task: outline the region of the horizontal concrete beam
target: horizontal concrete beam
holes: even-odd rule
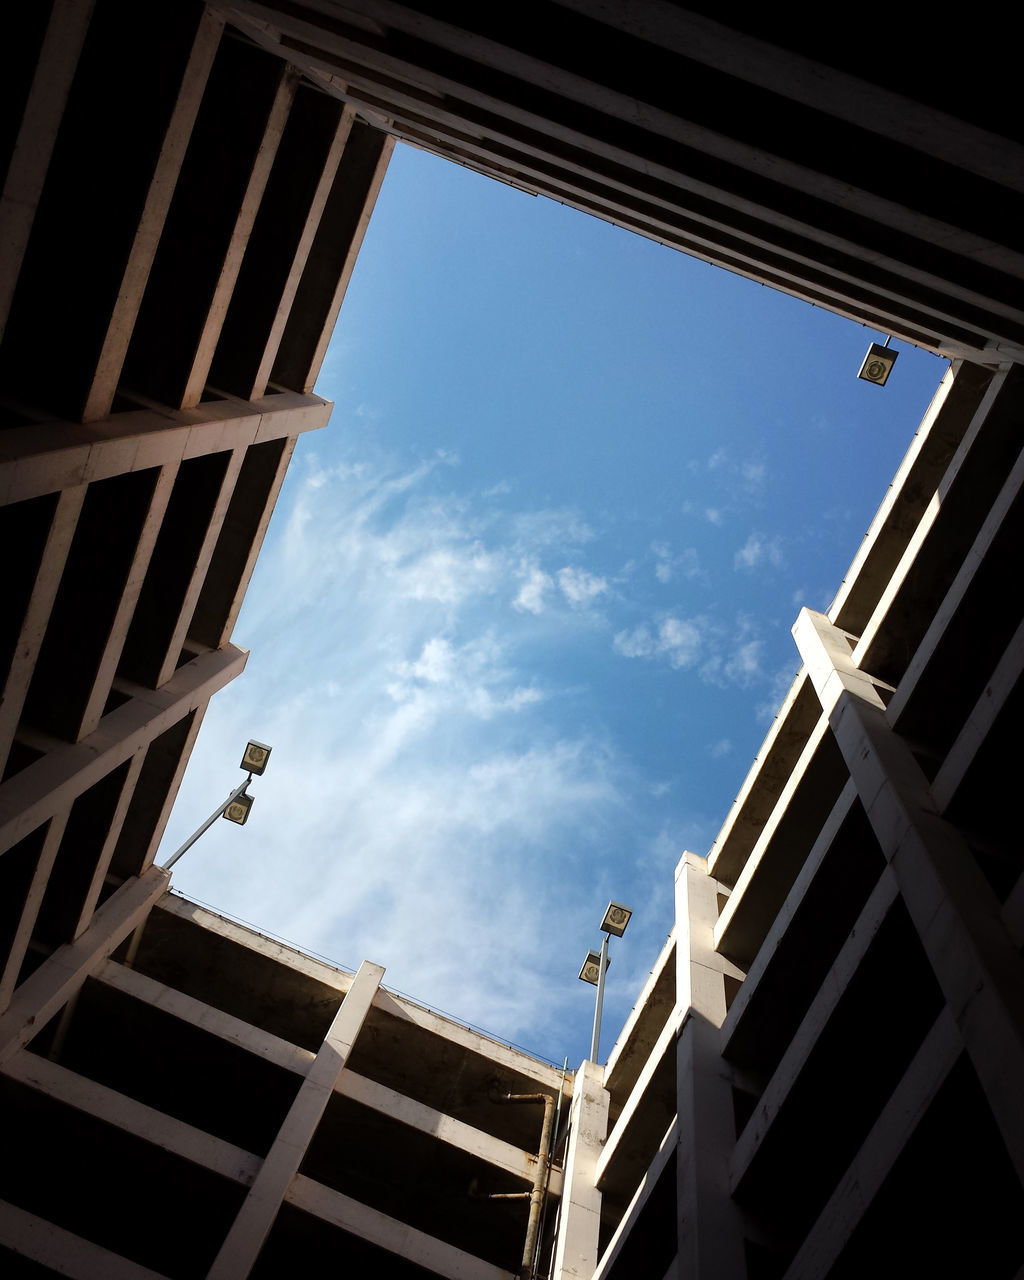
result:
[[[160,690],[139,690],[136,696],[104,717],[96,730],[75,744],[61,744],[0,786],[0,853],[3,853],[109,773],[195,709],[204,706],[215,693],[243,670],[248,653],[230,644],[219,650],[199,656],[182,666]]]
[[[45,1095],[105,1122],[111,1126],[242,1185],[251,1185],[262,1163],[260,1158],[208,1133],[38,1055],[23,1050],[2,1066],[3,1074]]]
[[[302,1076],[307,1073],[315,1054],[114,961],[107,961],[92,976],[106,985],[241,1048],[263,1060]],[[347,1069],[335,1084],[335,1091],[369,1108],[471,1154],[521,1180],[532,1183],[537,1156]],[[555,1196],[561,1195],[562,1175],[559,1169],[552,1169],[548,1189]]]
[[[147,1280],[167,1280],[162,1274],[135,1263],[54,1224],[6,1202],[0,1201],[0,1240],[17,1254],[72,1280]]]
[[[54,422],[12,428],[0,434],[0,505],[16,502],[114,476],[300,434],[326,426],[333,405],[319,397],[288,392],[249,401],[228,398],[187,410],[142,409],[120,413],[104,420],[85,424]]]
[[[299,1174],[293,1179],[286,1196],[287,1202],[416,1265],[450,1280],[514,1280],[512,1274]]]
[[[647,1090],[667,1052],[674,1052],[675,1042],[688,1011],[677,1007],[672,1011],[610,1133],[607,1137],[596,1165],[595,1182],[598,1187],[602,1187],[610,1164],[614,1161],[619,1150],[628,1140],[629,1128],[643,1102]]]

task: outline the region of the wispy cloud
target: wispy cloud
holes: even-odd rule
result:
[[[701,632],[697,621],[668,616],[664,618],[653,628],[643,625],[617,633],[613,639],[613,649],[622,656],[632,658],[665,658],[673,668],[679,669],[692,666],[697,660],[701,650]]]
[[[575,609],[586,609],[599,597],[607,593],[609,589],[607,580],[576,567],[563,567],[557,574],[558,584],[567,602]]]
[[[783,555],[779,537],[769,539],[759,532],[752,532],[743,547],[736,552],[734,558],[734,568],[739,569],[752,569],[766,564],[779,568],[783,563]]]

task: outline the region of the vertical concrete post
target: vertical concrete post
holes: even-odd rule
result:
[[[726,976],[742,978],[741,972],[714,950],[713,933],[718,916],[718,894],[725,890],[708,875],[706,859],[688,852],[683,855],[676,872],[676,930],[677,1004],[686,1012],[677,1045],[677,1187],[678,1274],[690,1280],[746,1280],[743,1218],[730,1196],[729,1161],[736,1141],[731,1072],[720,1051],[720,1030],[726,1014]]]
[[[1024,964],[1005,925],[998,902],[961,834],[938,814],[928,781],[907,744],[893,730],[873,680],[854,665],[848,638],[823,615],[803,609],[792,632],[875,835],[888,862],[981,1083],[1019,1177],[1024,1181],[1024,1108],[1021,1104],[1021,1082],[1024,1078]]]
[[[208,1280],[243,1280],[249,1273],[272,1226],[292,1179],[296,1175],[379,987],[385,969],[364,960],[359,969],[306,1076],[208,1274]]]
[[[598,1260],[601,1196],[595,1181],[597,1161],[607,1134],[609,1095],[604,1086],[604,1068],[594,1063],[584,1060],[576,1076],[570,1115],[570,1127],[552,1280],[590,1280],[596,1268]]]

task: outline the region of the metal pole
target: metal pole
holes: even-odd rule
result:
[[[180,857],[193,845],[239,796],[245,793],[248,786],[252,780],[251,773],[245,781],[230,794],[227,798],[214,812],[171,856],[164,865],[165,869],[169,870]]]
[[[602,944],[600,959],[600,968],[597,991],[590,1060],[597,1064],[598,1059],[605,976],[607,967],[608,941],[608,934],[605,933]]]

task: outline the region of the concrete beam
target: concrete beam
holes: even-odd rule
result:
[[[947,1007],[939,1015],[849,1167],[804,1240],[786,1273],[786,1280],[825,1280],[896,1162],[964,1048],[956,1025]]]
[[[356,110],[347,104],[341,114],[307,216],[281,295],[278,306],[250,392],[250,397],[259,397],[265,394],[299,284],[351,130]]]
[[[5,964],[0,972],[0,1013],[8,1007],[29,945],[54,863],[70,814],[70,807],[50,819],[39,853],[28,891],[23,902],[19,919]]]
[[[852,781],[844,787],[802,868],[772,924],[728,1010],[722,1029],[722,1041],[723,1053],[727,1053],[729,1045],[748,1008],[757,1000],[761,982],[775,957],[782,941],[835,838],[849,814],[856,796],[856,789]]]
[[[929,502],[917,521],[897,566],[888,576],[872,613],[863,628],[854,650],[854,664],[859,667],[883,624],[890,608],[901,589],[939,514],[944,498],[955,481],[982,430],[989,412],[993,408],[1007,378],[1008,370],[1004,367],[992,377],[951,460],[945,468]]]
[[[91,688],[75,736],[78,741],[94,732],[102,719],[128,631],[178,472],[177,466],[167,466],[160,469],[121,593],[93,679]]]
[[[239,448],[232,451],[209,520],[178,614],[176,622],[166,644],[164,656],[153,683],[159,688],[172,677],[179,659],[228,508],[232,493],[244,459],[245,449]]]
[[[75,1234],[6,1202],[0,1201],[0,1240],[17,1254],[72,1280],[152,1280],[167,1280],[163,1275],[126,1259]]]
[[[931,790],[939,811],[943,813],[952,800],[976,755],[1008,698],[1024,672],[1024,621],[1022,621],[1011,640],[931,784]]]
[[[637,1188],[601,1258],[592,1280],[607,1280],[613,1270],[624,1245],[636,1224],[650,1196],[669,1162],[675,1159],[679,1131],[678,1122],[675,1118],[660,1143],[658,1151]]]
[[[17,730],[22,711],[82,508],[87,488],[86,484],[78,484],[61,491],[53,515],[32,591],[8,670],[0,699],[0,774],[4,767]]]
[[[376,1009],[419,1026],[472,1052],[492,1060],[497,1064],[534,1080],[541,1088],[553,1091],[556,1096],[563,1086],[562,1070],[531,1057],[483,1034],[442,1017],[406,998],[381,989],[374,1002]]]
[[[198,405],[206,385],[217,344],[252,229],[295,94],[297,79],[290,67],[282,77],[269,112],[261,143],[258,149],[211,300],[186,382],[181,408],[191,408]]]
[[[776,885],[779,874],[773,863],[779,859],[780,850],[775,838],[779,828],[789,814],[795,795],[805,781],[805,775],[828,732],[828,723],[820,716],[803,745],[799,755],[729,895],[728,900],[714,924],[715,947],[724,953],[750,960],[757,952],[774,920],[779,903],[788,894],[791,884],[780,893]],[[787,856],[784,874],[788,874],[791,859]],[[765,882],[773,886],[773,893],[766,893]],[[787,846],[782,852],[790,854]]]
[[[584,1060],[576,1076],[569,1121],[568,1143],[564,1167],[564,1188],[559,1218],[551,1280],[590,1280],[597,1266],[602,1196],[596,1185],[597,1164],[607,1131],[609,1095],[603,1085],[604,1072],[599,1065]]]
[[[0,854],[55,814],[68,806],[75,798],[196,708],[205,706],[211,696],[244,668],[247,652],[228,644],[224,649],[202,655],[181,667],[160,691],[144,691],[103,718],[102,726],[75,744],[62,744],[0,786]]]
[[[114,961],[108,961],[91,976],[113,988],[246,1050],[255,1056],[304,1077],[315,1059],[315,1054]],[[532,1182],[537,1156],[347,1069],[339,1077],[334,1090],[365,1106],[479,1158],[526,1182]],[[555,1196],[561,1195],[562,1177],[560,1170],[552,1169],[548,1191]]]
[[[838,1006],[898,896],[895,878],[887,868],[868,899],[856,923],[824,979],[770,1080],[759,1098],[756,1110],[736,1141],[730,1162],[730,1181],[733,1191],[741,1183],[787,1100],[821,1035]]]
[[[951,620],[963,603],[979,567],[988,555],[1004,521],[1024,485],[1024,451],[1022,451],[1006,478],[957,574],[940,604],[900,681],[899,687],[888,704],[889,721],[898,728],[901,713],[913,696],[918,680],[933,657]],[[854,661],[862,661],[866,649],[858,645],[861,656]]]
[[[288,1203],[418,1266],[450,1280],[513,1280],[512,1274],[382,1213],[300,1174],[293,1179],[286,1196]]]
[[[86,424],[58,422],[11,428],[0,434],[0,504],[16,502],[129,472],[176,464],[184,460],[300,434],[326,426],[333,405],[317,396],[283,392],[263,400],[246,401],[229,399],[211,402],[189,410],[140,409]]]
[[[94,5],[94,0],[56,0],[53,5],[0,200],[0,339],[3,333],[60,125]]]
[[[261,1166],[260,1158],[219,1138],[36,1054],[22,1050],[2,1066],[3,1074],[47,1096],[96,1118],[145,1142],[243,1185],[251,1185]]]
[[[670,1015],[632,1089],[599,1156],[595,1170],[595,1180],[598,1187],[602,1189],[609,1165],[613,1162],[620,1147],[627,1142],[630,1125],[643,1101],[646,1092],[666,1053],[674,1052],[675,1042],[688,1011],[677,1006]]]
[[[364,960],[292,1104],[248,1194],[209,1271],[207,1280],[244,1280],[255,1261],[306,1152],[379,987],[385,969]]]
[[[532,1184],[537,1163],[537,1154],[526,1151],[352,1071],[344,1071],[339,1078],[334,1091],[392,1119],[427,1134],[472,1156],[503,1170],[518,1180]],[[562,1171],[552,1168],[548,1180],[548,1193],[557,1197],[561,1195],[563,1182]]]
[[[670,976],[666,972],[674,960],[675,937],[670,934],[633,1006],[605,1065],[605,1079],[614,1096],[616,1088],[614,1080],[617,1073],[632,1074],[630,1061],[642,1053],[645,1062],[662,1029],[663,1021],[652,1027],[650,1014],[652,998],[659,984],[667,975],[674,979],[674,971]],[[671,1003],[661,1016],[665,1018],[672,1014]]]
[[[873,681],[857,668],[846,639],[824,616],[802,609],[793,632],[878,842],[889,863],[932,968],[957,1023],[1018,1175],[1024,1182],[1024,1109],[1020,1105],[1020,1082],[1024,1077],[1024,963],[1006,928],[1000,906],[961,835],[938,816],[928,782],[908,746],[892,730]]]
[[[131,759],[120,794],[104,838],[90,884],[87,889],[73,934],[77,939],[90,925],[100,897],[114,852],[137,784],[141,774],[145,758],[144,752],[139,751]]]
[[[87,395],[82,417],[86,422],[106,417],[110,412],[135,322],[199,107],[224,27],[223,18],[207,10],[199,21],[191,54],[183,74],[176,104],[165,134],[158,159],[117,294],[117,298]]]
[[[97,911],[89,928],[76,941],[61,946],[17,988],[7,1011],[0,1016],[0,1067],[19,1051],[80,987],[85,980],[146,917],[156,901],[166,892],[169,876],[163,869],[153,867],[141,878],[125,882]]]

